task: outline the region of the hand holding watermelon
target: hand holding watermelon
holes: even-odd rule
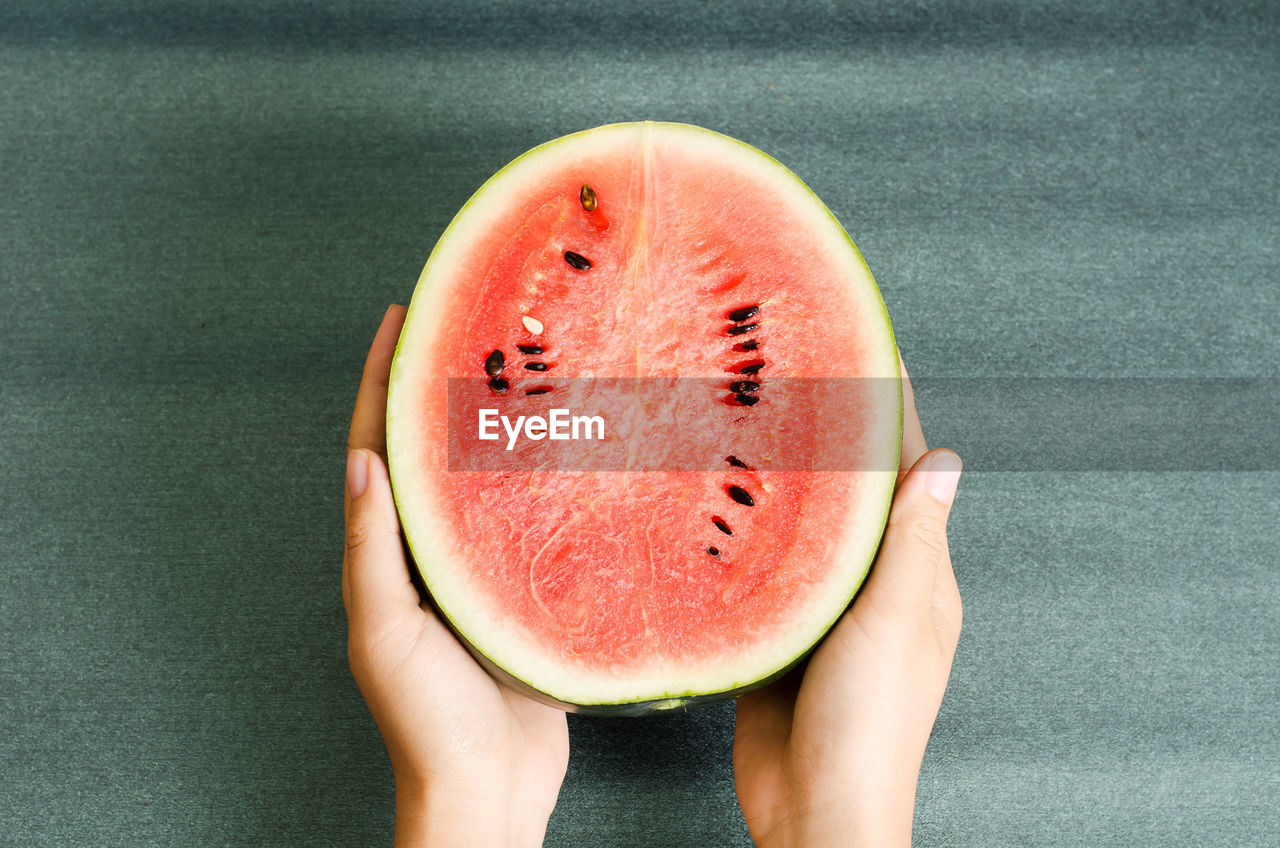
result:
[[[960,603],[946,548],[945,524],[960,469],[954,453],[926,451],[883,301],[864,260],[835,216],[797,176],[758,149],[700,127],[640,121],[599,127],[539,145],[489,179],[451,222],[427,260],[408,312],[391,309],[369,356],[351,428],[344,579],[352,670],[388,745],[397,780],[397,839],[439,845],[539,844],[566,770],[569,740],[560,708],[615,715],[673,710],[779,683],[739,701],[735,762],[740,803],[753,836],[766,846],[908,843],[916,778],[959,637]],[[565,459],[555,420],[559,413],[601,425],[581,467]],[[473,446],[497,442],[486,422],[516,420],[499,464],[474,463]],[[433,605],[421,605],[406,562],[406,543]],[[821,641],[803,673],[783,676]]]
[[[909,846],[917,778],[927,742],[947,684],[961,626],[961,601],[947,547],[946,523],[961,467],[957,456],[942,449],[928,454],[904,368],[904,423],[901,474],[882,547],[864,589],[802,670],[738,701],[734,758],[738,797],[750,831],[760,847],[844,845]]]
[[[387,745],[396,780],[396,845],[539,846],[567,767],[569,738],[563,712],[529,700],[495,682],[470,656],[429,609],[421,606],[417,589],[411,583],[383,457],[386,389],[391,359],[405,312],[400,306],[388,310],[368,356],[352,422],[348,448],[346,515],[347,527],[342,586],[349,623],[349,659],[354,676]]]

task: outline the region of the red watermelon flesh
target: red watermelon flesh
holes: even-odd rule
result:
[[[573,708],[675,706],[690,698],[732,694],[772,677],[804,655],[838,617],[860,584],[878,545],[894,483],[902,421],[896,347],[880,295],[857,250],[826,207],[789,171],[752,147],[685,124],[613,124],[550,142],[516,160],[482,187],[443,234],[419,281],[396,354],[388,402],[388,448],[394,489],[406,537],[433,601],[476,655],[533,694]],[[478,441],[476,412],[489,407],[513,420],[562,408],[604,420],[607,438],[595,441],[518,440]],[[839,462],[821,463],[838,441]]]

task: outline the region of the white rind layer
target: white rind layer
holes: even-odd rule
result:
[[[534,191],[541,175],[572,165],[583,149],[634,149],[660,141],[677,143],[683,150],[700,150],[765,182],[791,205],[810,238],[818,239],[864,315],[884,315],[884,320],[857,327],[869,360],[863,363],[865,376],[887,378],[897,390],[866,429],[875,436],[867,446],[868,468],[896,468],[901,432],[901,398],[897,352],[887,313],[869,269],[842,227],[821,201],[790,171],[752,146],[688,124],[646,123],[607,125],[552,141],[521,156],[481,186],[442,235],[419,278],[393,364],[387,407],[388,458],[402,525],[422,576],[438,607],[481,654],[529,686],[567,704],[604,705],[688,697],[735,690],[771,676],[805,654],[841,615],[871,566],[886,520],[897,473],[887,470],[859,472],[859,508],[849,511],[836,560],[822,591],[814,593],[813,606],[786,631],[777,631],[731,659],[691,666],[676,661],[619,674],[588,670],[562,661],[534,642],[528,633],[487,603],[455,564],[464,562],[465,541],[441,518],[446,512],[413,469],[425,392],[444,391],[445,381],[410,379],[403,363],[426,361],[439,342],[441,315],[453,285],[465,284],[464,275],[457,273],[508,199]]]

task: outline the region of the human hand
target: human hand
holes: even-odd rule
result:
[[[917,780],[926,745],[944,694],[961,628],[961,601],[949,555],[945,527],[960,472],[959,457],[945,450],[928,453],[904,366],[902,371],[904,395],[903,449],[898,484],[881,549],[861,593],[802,669],[769,687],[738,699],[734,752],[735,780],[741,808],[753,838],[761,848],[800,848],[804,846],[909,846]]]
[[[496,683],[474,660],[420,597],[410,578],[385,463],[385,408],[390,365],[406,310],[395,305],[386,313],[366,361],[349,435],[345,502],[346,536],[341,587],[349,625],[349,659],[352,672],[388,748],[396,785],[396,846],[429,845],[436,847],[540,846],[567,767],[569,745],[565,713],[526,698]]]

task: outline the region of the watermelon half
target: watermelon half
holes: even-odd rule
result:
[[[882,299],[861,255],[834,216],[792,172],[751,146],[691,125],[643,122],[604,126],[551,141],[514,160],[477,191],[440,238],[419,280],[395,355],[387,407],[387,455],[402,528],[431,600],[468,648],[496,676],[541,700],[584,712],[637,713],[735,695],[774,679],[805,656],[846,609],[871,565],[887,518],[900,451],[901,393],[896,345]],[[603,432],[557,442],[528,422],[557,409],[603,420]],[[526,426],[481,440],[484,414]]]

